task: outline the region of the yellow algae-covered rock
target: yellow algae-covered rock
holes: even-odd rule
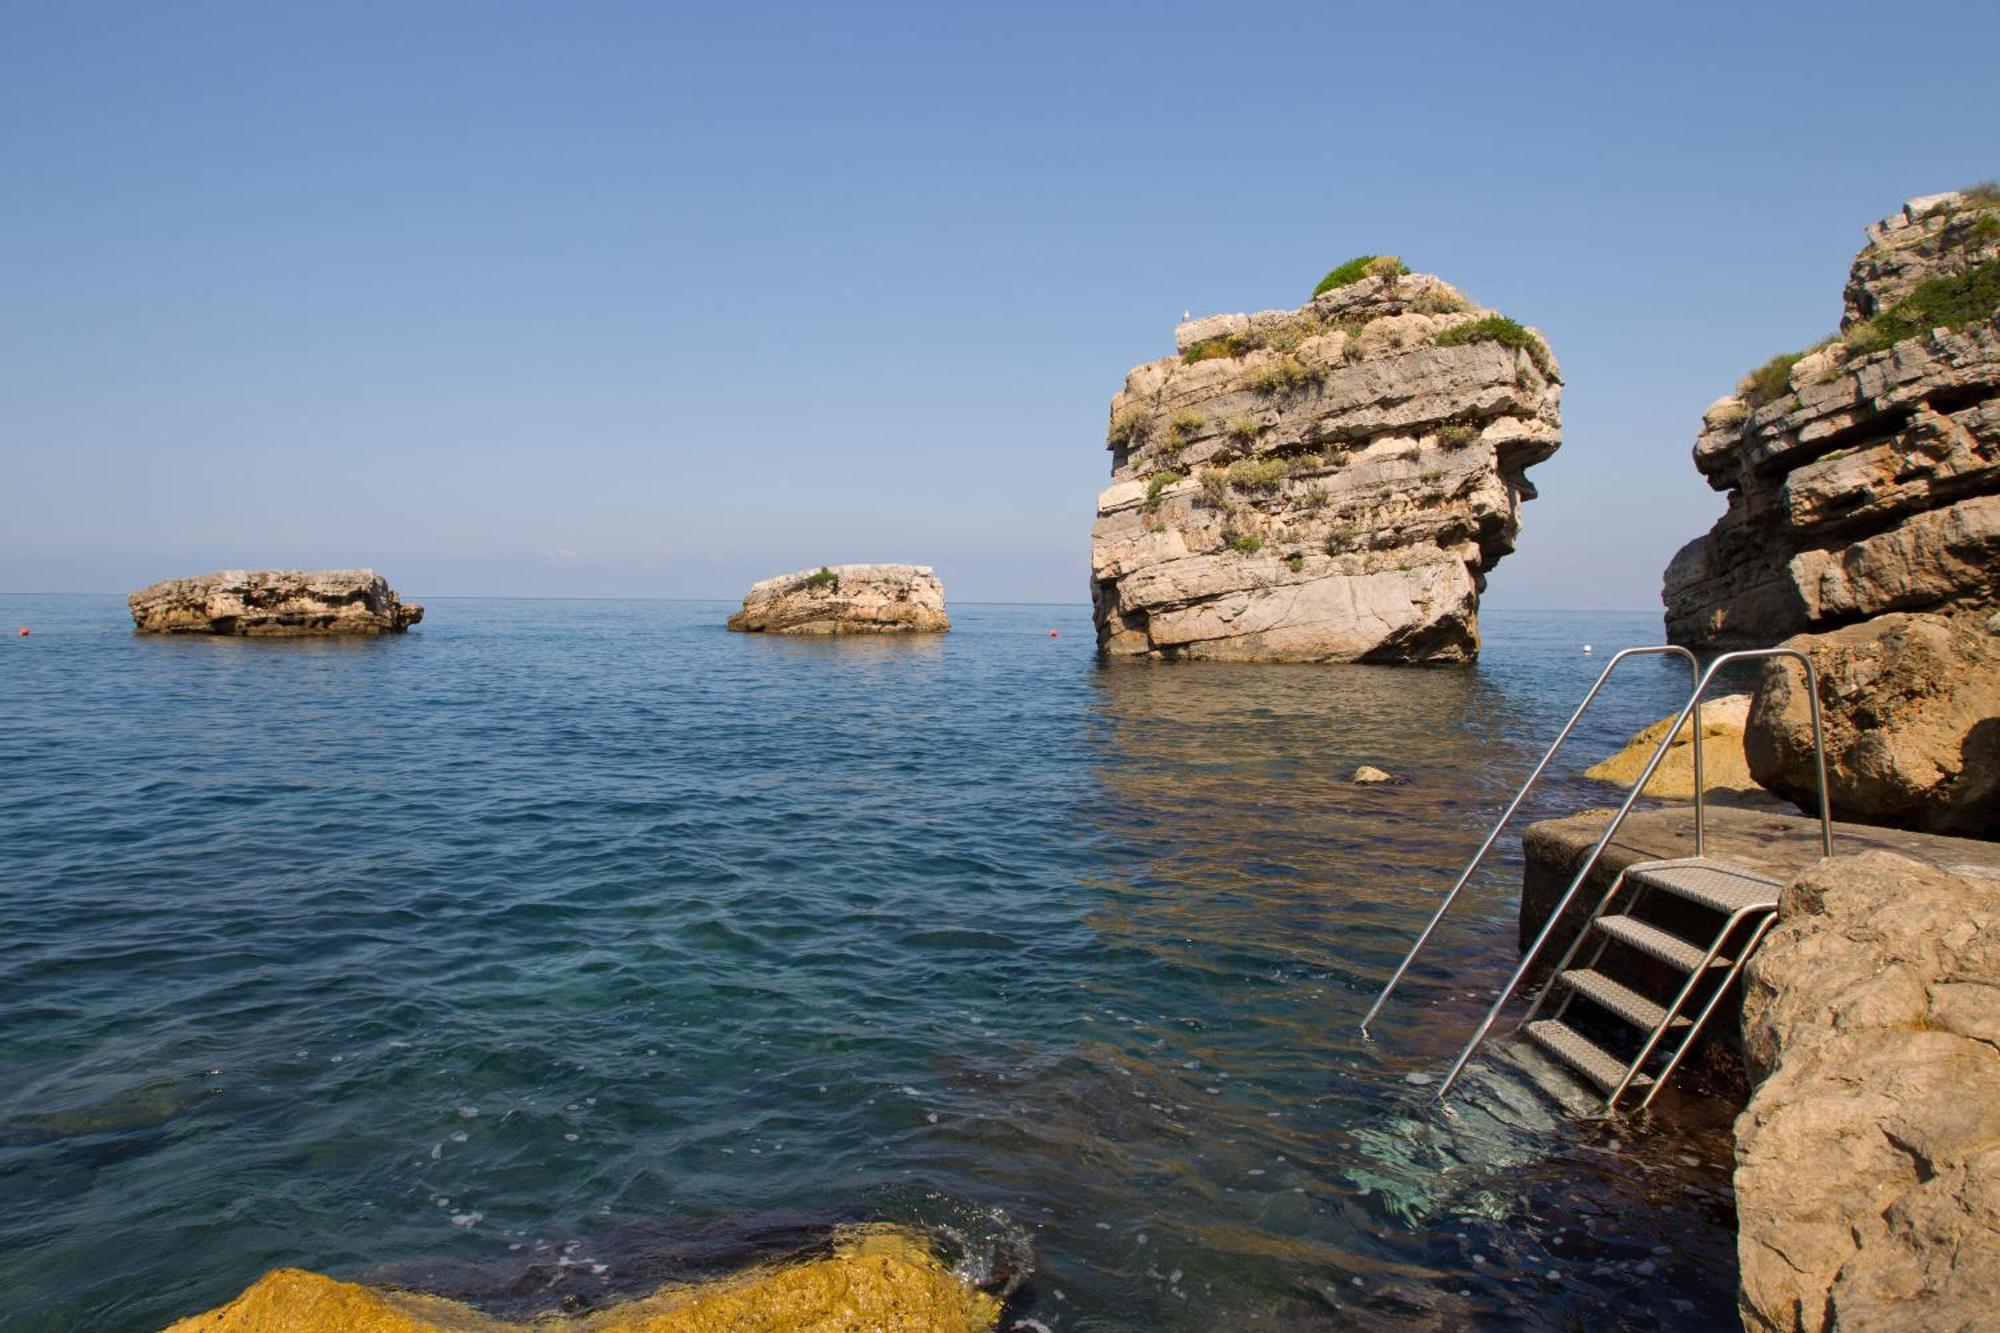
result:
[[[1708,792],[1760,793],[1762,789],[1751,775],[1744,750],[1744,736],[1751,696],[1741,693],[1703,701],[1701,710],[1704,780]],[[1663,718],[1641,730],[1623,750],[1587,770],[1585,777],[1627,788],[1637,780],[1673,719]],[[1693,795],[1693,771],[1692,722],[1684,723],[1647,787],[1645,796],[1666,800],[1691,800]]]
[[[228,1305],[173,1323],[165,1333],[554,1333],[555,1329],[580,1333],[867,1333],[893,1329],[906,1333],[985,1333],[997,1324],[1001,1304],[948,1269],[921,1238],[897,1228],[876,1225],[839,1232],[830,1256],[755,1269],[711,1282],[672,1286],[628,1303],[582,1316],[547,1316],[521,1324],[497,1319],[462,1304],[436,1297],[375,1289],[289,1268],[271,1271]]]

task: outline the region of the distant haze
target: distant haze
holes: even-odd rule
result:
[[[754,578],[828,561],[933,563],[954,599],[1083,601],[1107,402],[1129,366],[1168,353],[1180,314],[1299,305],[1323,271],[1358,252],[1392,252],[1547,333],[1568,380],[1565,449],[1536,471],[1520,549],[1491,576],[1489,605],[1654,608],[1666,559],[1722,511],[1687,458],[1700,411],[1755,363],[1831,332],[1861,228],[1906,199],[2000,173],[2000,135],[1977,105],[2000,44],[2000,6],[1930,4],[1884,35],[1878,6],[1038,6],[882,6],[174,5],[9,5],[0,28],[0,591],[123,591],[158,578],[232,566],[377,566],[406,594],[738,596]]]

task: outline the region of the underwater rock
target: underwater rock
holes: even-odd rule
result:
[[[161,581],[131,594],[127,601],[138,632],[178,633],[266,637],[344,635],[370,636],[403,632],[423,618],[423,606],[403,603],[382,577],[370,568],[321,571],[224,571],[191,578]]]
[[[1393,775],[1379,768],[1364,764],[1357,768],[1352,776],[1351,781],[1358,785],[1368,785],[1394,783],[1398,781]]]
[[[950,629],[942,586],[931,567],[893,564],[850,564],[800,571],[760,581],[751,588],[740,609],[726,624],[731,631],[801,634],[940,632]]]
[[[173,1323],[165,1333],[528,1333],[553,1327],[584,1333],[865,1333],[888,1329],[917,1333],[985,1333],[997,1324],[1001,1303],[948,1269],[921,1238],[899,1228],[869,1225],[838,1232],[830,1256],[756,1269],[710,1282],[664,1288],[652,1295],[579,1317],[518,1323],[494,1318],[461,1303],[435,1296],[367,1287],[296,1269],[272,1270],[227,1305]]]

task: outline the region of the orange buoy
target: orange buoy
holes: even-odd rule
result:
[[[18,631],[19,636],[26,637],[30,635],[30,630],[26,627],[20,627]]]
[[[1048,632],[1050,638],[1055,638],[1059,637],[1059,631],[1052,629]]]

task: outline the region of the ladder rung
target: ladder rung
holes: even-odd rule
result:
[[[1590,969],[1565,971],[1560,978],[1564,985],[1579,995],[1606,1009],[1649,1033],[1658,1029],[1667,1017],[1664,1007],[1601,973]],[[1677,1029],[1689,1026],[1689,1020],[1676,1014],[1671,1025]]]
[[[1729,862],[1703,857],[1628,866],[1625,877],[1720,912],[1729,913],[1755,909],[1775,909],[1782,884]]]
[[[1690,973],[1701,966],[1705,950],[1667,931],[1632,917],[1621,915],[1599,917],[1594,926],[1614,939],[1637,949],[1658,960]],[[1728,965],[1728,960],[1718,957],[1710,963],[1711,967]]]
[[[1545,1019],[1531,1022],[1526,1026],[1530,1038],[1566,1065],[1587,1077],[1607,1094],[1625,1078],[1629,1067],[1560,1020]],[[1651,1086],[1651,1077],[1636,1073],[1628,1086],[1640,1088]]]

